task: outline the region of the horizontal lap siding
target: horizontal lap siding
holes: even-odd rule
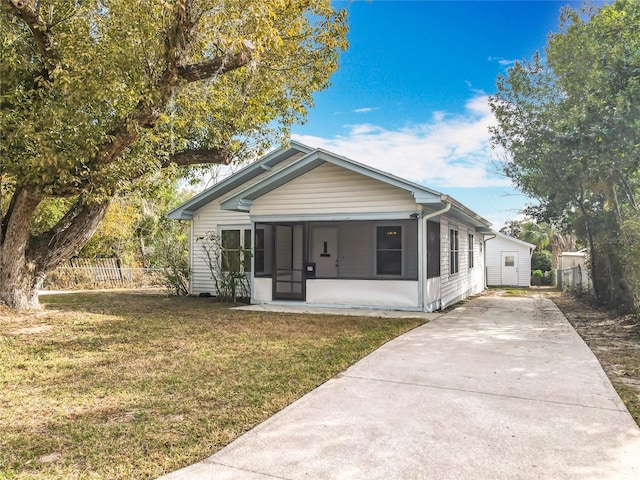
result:
[[[413,195],[400,189],[332,164],[326,163],[253,201],[251,215],[281,215],[357,213],[396,212],[415,211],[417,207]]]
[[[484,288],[484,266],[483,255],[480,250],[481,235],[476,233],[474,228],[454,220],[443,218],[441,222],[441,295],[443,307],[447,306],[471,295],[481,292]],[[449,265],[450,244],[449,229],[454,228],[458,229],[459,265],[458,273],[451,275]],[[468,234],[474,234],[474,267],[469,269],[468,260]]]
[[[230,212],[221,210],[218,203],[214,202],[207,205],[201,208],[194,214],[192,222],[191,237],[191,294],[196,294],[207,292],[215,295],[216,293],[211,276],[211,272],[206,258],[202,248],[202,242],[196,239],[206,236],[210,233],[217,233],[219,225],[226,226],[245,226],[250,227],[249,215],[241,212]]]

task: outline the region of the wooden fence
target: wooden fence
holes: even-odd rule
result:
[[[123,266],[118,258],[102,258],[90,259],[74,258],[50,273],[44,283],[44,288],[51,290],[56,289],[73,289],[80,288],[84,289],[97,288],[121,288],[151,286],[162,286],[161,269],[155,268],[136,268]]]

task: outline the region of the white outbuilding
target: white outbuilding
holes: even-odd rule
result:
[[[487,286],[507,286],[530,287],[531,277],[531,257],[536,245],[499,233],[495,233],[494,237],[486,236],[486,252]]]

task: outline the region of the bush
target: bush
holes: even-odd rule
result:
[[[162,266],[160,272],[161,282],[166,289],[168,294],[177,296],[188,295],[189,291],[189,281],[190,271],[188,251],[188,247],[180,242],[174,242],[172,238],[168,238],[167,241],[159,242],[156,247],[156,255]]]
[[[533,252],[531,259],[531,266],[532,272],[538,270],[544,272],[552,270],[552,260],[551,253],[546,250],[537,250]]]
[[[243,301],[251,297],[251,290],[249,276],[245,272],[245,268],[251,257],[251,250],[242,248],[224,248],[223,243],[223,237],[213,232],[209,232],[205,235],[197,237],[196,242],[200,243],[201,249],[205,257],[210,270],[217,297],[220,301],[236,303],[238,300]]]
[[[531,276],[531,284],[535,286],[538,286],[542,284],[542,279],[544,278],[544,274],[542,270],[536,269],[538,270],[533,270]]]
[[[633,298],[633,306],[631,310],[640,311],[640,219],[634,217],[630,217],[624,222],[621,228],[620,238],[621,240],[621,259],[624,270],[624,279],[619,282],[624,284],[618,287],[628,288]]]

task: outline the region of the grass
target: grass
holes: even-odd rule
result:
[[[229,309],[206,298],[167,298],[163,295],[122,292],[100,292],[42,297],[45,313],[16,315],[0,312],[0,432],[0,479],[152,479],[204,458],[392,338],[424,322],[419,319],[381,319],[366,317],[324,316],[246,312]]]

